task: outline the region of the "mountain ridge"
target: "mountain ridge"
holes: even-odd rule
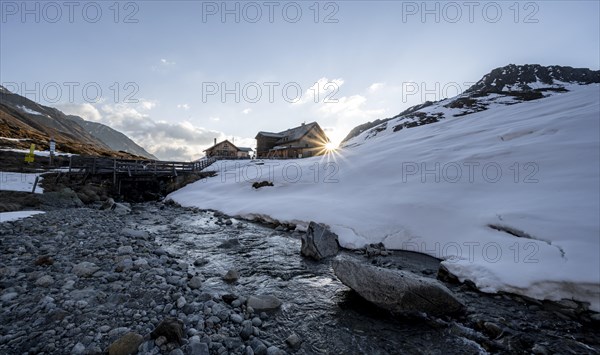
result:
[[[537,64],[528,64],[520,65],[510,64],[503,67],[495,68],[470,87],[463,93],[453,97],[434,102],[428,101],[411,107],[392,117],[364,123],[352,129],[340,144],[343,148],[352,139],[368,131],[372,131],[373,136],[386,129],[388,122],[393,120],[402,121],[393,126],[394,131],[437,122],[447,117],[439,112],[425,113],[424,110],[437,104],[446,107],[463,111],[452,114],[456,116],[462,116],[481,111],[487,109],[488,103],[481,99],[494,94],[510,98],[505,104],[513,104],[524,101],[529,101],[543,98],[554,92],[566,92],[568,84],[588,85],[594,83],[600,83],[600,71],[594,71],[588,68],[575,68],[568,66],[544,66]]]
[[[148,159],[156,159],[156,157],[149,153],[125,135],[103,124],[87,121],[79,116],[67,115],[56,108],[42,105],[20,95],[11,92],[0,85],[0,138],[0,143],[15,148],[27,148],[31,142],[43,149],[48,149],[49,139],[54,138],[60,151],[71,153],[105,156],[128,157],[142,157]]]

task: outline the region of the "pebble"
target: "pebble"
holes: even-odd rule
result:
[[[177,299],[177,308],[183,308],[186,304],[186,299],[182,296]]]
[[[238,284],[222,285],[214,265],[209,264],[213,257],[195,259],[192,267],[179,248],[184,244],[169,244],[182,233],[199,233],[195,227],[182,225],[170,232],[168,221],[166,232],[158,228],[149,233],[143,230],[142,222],[146,217],[149,224],[168,218],[178,218],[182,210],[170,210],[170,206],[157,213],[158,207],[150,204],[145,207],[133,206],[131,214],[117,216],[109,211],[99,211],[91,208],[51,211],[31,218],[28,227],[21,221],[0,224],[0,353],[71,353],[76,354],[101,353],[130,333],[138,334],[131,340],[139,341],[142,334],[152,334],[169,314],[177,325],[181,343],[162,334],[154,338],[148,336],[137,348],[140,354],[183,354],[206,355],[210,353],[257,354],[274,354],[285,353],[278,346],[288,346],[287,350],[301,352],[302,338],[287,328],[274,314],[270,320],[265,310],[280,308],[281,301],[271,295],[239,295],[248,286]],[[465,328],[464,337],[477,334],[491,343],[485,343],[479,338],[467,339],[480,344],[499,344],[498,352],[508,351],[505,340],[526,327],[534,338],[522,352],[540,354],[566,352],[566,346],[585,353],[584,347],[572,342],[559,349],[537,333],[551,331],[539,328],[536,317],[531,323],[524,315],[530,302],[520,307],[510,297],[498,296],[494,303],[501,303],[488,314],[478,309],[482,316]],[[586,308],[576,302],[565,300],[550,311],[543,309],[537,311],[552,316],[553,311],[570,312],[568,316],[550,318],[557,326],[548,328],[559,336],[568,333],[578,335],[574,316]],[[234,248],[241,249],[247,245],[244,234],[235,229],[228,239],[239,238],[240,244]],[[600,314],[587,312],[588,322],[600,322]],[[211,286],[215,281],[227,291],[214,294]],[[508,319],[507,313],[516,317],[514,325],[495,314],[500,313]],[[286,311],[301,311],[292,299]],[[446,320],[443,330],[452,322],[468,322],[463,320]],[[576,339],[595,347],[586,337]],[[52,255],[52,262],[44,261],[43,255]],[[373,350],[381,350],[380,345],[374,344]],[[325,345],[322,350],[326,352],[333,350]],[[247,271],[246,266],[231,264]],[[470,327],[480,330],[469,334]],[[498,335],[497,341],[488,340]],[[393,260],[395,254],[385,260]]]
[[[36,280],[35,283],[38,286],[43,287],[47,287],[53,285],[55,281],[54,280],[51,276],[47,275],[44,275]]]
[[[130,246],[120,246],[117,250],[117,254],[121,255],[132,254],[133,252],[133,248]]]
[[[192,290],[199,289],[201,288],[203,280],[202,277],[198,276],[194,276],[188,281],[188,285]]]

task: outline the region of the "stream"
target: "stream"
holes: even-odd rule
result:
[[[283,301],[280,309],[270,313],[264,327],[266,340],[285,348],[285,339],[292,333],[298,334],[303,340],[296,354],[357,354],[424,353],[431,354],[454,353],[589,353],[600,354],[600,338],[596,329],[599,324],[585,317],[572,317],[573,310],[548,302],[542,302],[508,294],[485,295],[465,284],[445,283],[468,307],[467,314],[459,318],[433,318],[425,315],[399,316],[374,307],[341,283],[334,274],[329,261],[316,262],[300,256],[301,233],[274,229],[269,226],[227,217],[215,212],[169,206],[165,208],[157,204],[142,204],[135,207],[137,227],[149,231],[163,247],[180,260],[191,264],[200,259],[190,270],[204,275],[203,291],[219,296],[227,294],[242,295],[271,294]],[[388,256],[367,257],[360,251],[341,251],[364,262],[392,269],[408,270],[424,276],[436,278],[440,260],[424,255],[411,252],[395,251]],[[240,277],[234,284],[225,283],[221,277],[230,269],[238,270]]]

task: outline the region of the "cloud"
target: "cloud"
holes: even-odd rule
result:
[[[168,66],[174,65],[177,63],[169,61],[166,59],[160,59],[160,61],[161,65]]]
[[[385,86],[385,83],[381,83],[377,82],[379,83],[374,83],[369,86],[369,91],[371,92],[375,92],[379,90]]]
[[[177,108],[181,109],[186,110],[186,111],[190,109],[190,108],[189,104],[185,103],[183,104],[179,104],[178,103]]]
[[[213,121],[218,121],[216,122],[220,121],[220,117],[209,117],[209,119]]]
[[[324,77],[316,81],[311,87],[305,91],[299,99],[292,103],[292,105],[302,105],[309,102],[318,103],[322,103],[326,101],[336,100],[336,93],[339,92],[340,87],[344,84],[344,80],[340,78],[336,79],[329,79]]]
[[[242,109],[241,113],[246,115],[250,113],[251,111],[252,113],[252,109],[251,108],[247,108],[243,110]]]
[[[90,103],[78,104],[74,104],[70,103],[68,104],[58,104],[57,108],[67,114],[79,116],[87,120],[96,122],[100,121],[102,117],[101,113],[97,110],[95,106]]]
[[[146,110],[150,110],[154,108],[156,106],[156,102],[154,101],[146,100],[142,99],[140,100],[139,101],[139,105],[140,109]]]
[[[326,117],[329,116],[336,116],[348,118],[365,118],[365,119],[385,113],[386,109],[366,109],[365,106],[367,101],[366,97],[359,95],[354,95],[352,96],[339,98],[337,102],[333,103],[326,103],[319,106],[318,111]]]
[[[211,146],[215,138],[220,141],[226,138],[224,133],[196,126],[192,123],[187,121],[172,123],[164,121],[155,121],[147,114],[140,111],[145,105],[127,104],[99,104],[95,106],[89,103],[64,105],[60,108],[66,113],[78,115],[86,119],[102,123],[123,133],[154,155],[163,160],[171,160],[186,161],[198,159],[204,155],[203,150]],[[242,142],[244,138],[236,138]]]

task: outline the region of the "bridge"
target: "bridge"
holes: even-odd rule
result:
[[[64,175],[72,176],[76,175],[81,178],[81,185],[89,180],[100,181],[112,181],[113,192],[118,195],[126,195],[136,192],[144,193],[148,192],[157,193],[164,189],[165,184],[185,181],[186,177],[193,175],[210,175],[202,171],[217,160],[213,158],[204,158],[198,161],[188,162],[145,160],[121,159],[102,157],[70,156],[68,160],[68,167],[65,160],[58,168],[57,180]]]

